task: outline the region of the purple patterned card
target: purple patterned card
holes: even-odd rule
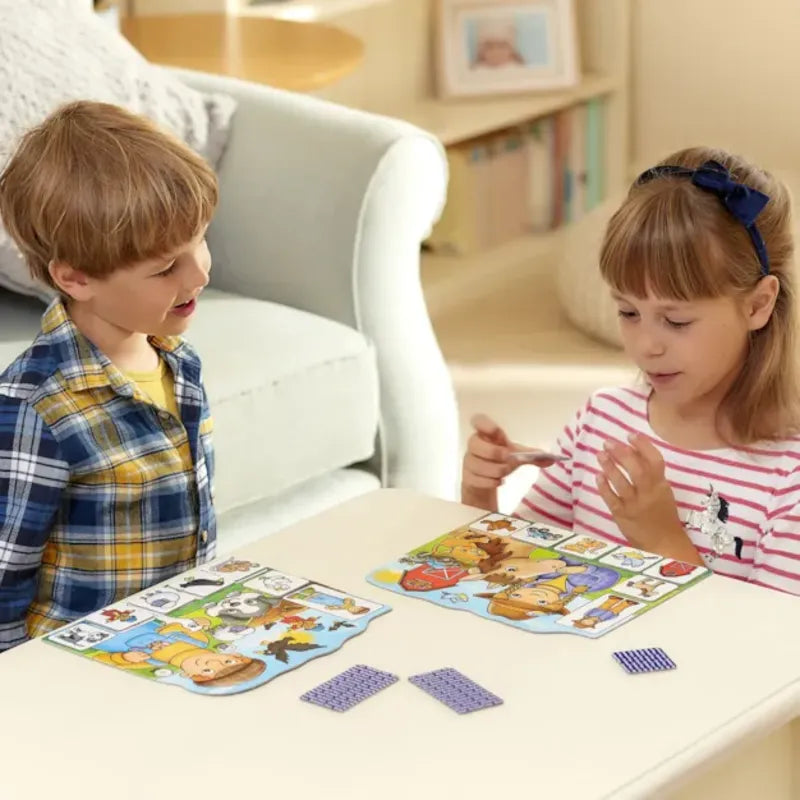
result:
[[[462,714],[502,704],[503,700],[453,668],[444,668],[410,677],[409,681],[458,713]]]
[[[676,665],[662,648],[646,648],[642,649],[613,652],[613,656],[622,667],[630,674],[638,674],[675,669]]]
[[[348,710],[362,701],[393,684],[399,680],[398,676],[363,665],[356,665],[302,695],[300,699],[333,710],[341,712]]]

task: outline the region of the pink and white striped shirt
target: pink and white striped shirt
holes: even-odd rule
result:
[[[665,461],[666,476],[672,488],[681,518],[695,547],[715,573],[800,595],[800,436],[746,448],[725,448],[703,451],[688,451],[661,440],[649,425],[647,409],[648,391],[642,388],[615,388],[596,391],[558,438],[559,450],[571,458],[542,471],[514,513],[518,516],[586,534],[595,534],[620,544],[627,544],[596,488],[595,478],[599,470],[596,457],[608,437],[624,441],[632,431],[646,436],[657,446]]]

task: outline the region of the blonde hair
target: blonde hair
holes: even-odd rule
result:
[[[218,182],[209,164],[182,142],[143,117],[113,105],[79,100],[61,107],[25,135],[0,177],[0,216],[35,278],[53,287],[48,268],[51,261],[61,261],[95,278],[105,277],[122,267],[165,256],[195,238],[209,222],[218,202]]]
[[[754,289],[763,276],[755,248],[743,224],[733,217],[714,193],[701,190],[685,177],[662,175],[646,183],[635,183],[608,225],[600,254],[600,273],[613,290],[642,298],[650,291],[657,297],[684,301],[725,296],[737,298]],[[785,186],[770,174],[725,151],[700,147],[678,151],[660,163],[695,169],[712,159],[728,169],[733,180],[769,195],[770,200],[755,221],[769,257],[769,273],[779,280],[779,294],[768,325],[750,333],[748,352],[740,372],[718,409],[718,424],[724,420],[736,445],[783,438],[800,428],[800,402],[796,342],[797,315],[793,269],[793,243],[790,196]]]

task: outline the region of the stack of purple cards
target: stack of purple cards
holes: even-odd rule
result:
[[[613,656],[622,667],[630,674],[645,673],[675,669],[676,665],[661,648],[647,648],[643,649],[614,652]]]
[[[302,695],[301,699],[329,709],[342,712],[347,710],[383,689],[395,683],[399,680],[398,676],[363,665],[356,665]]]
[[[502,704],[503,700],[482,687],[453,668],[445,668],[409,677],[410,682],[420,688],[458,713],[462,714]]]

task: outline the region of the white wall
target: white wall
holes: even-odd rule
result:
[[[800,0],[633,0],[632,142],[634,166],[648,164],[681,147],[698,143],[726,147],[773,169],[797,169],[800,165]]]

